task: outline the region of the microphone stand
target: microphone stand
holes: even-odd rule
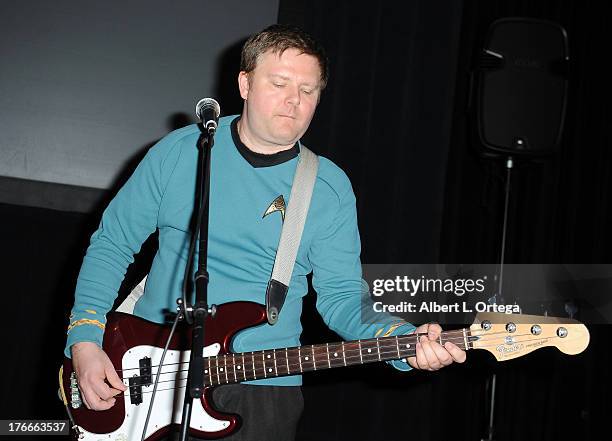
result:
[[[183,294],[184,298],[177,301],[185,319],[192,327],[192,342],[187,383],[187,388],[184,397],[180,436],[180,441],[186,441],[191,418],[193,400],[201,398],[204,390],[204,365],[203,350],[205,342],[205,322],[208,315],[214,317],[216,308],[214,304],[209,310],[207,303],[207,292],[209,277],[207,269],[207,257],[210,187],[210,162],[211,150],[214,144],[215,125],[204,129],[198,140],[198,179],[196,195],[196,204],[198,211],[197,219],[193,232],[194,236],[199,233],[199,253],[198,266],[195,276],[195,304],[191,307],[186,298],[186,289]],[[192,262],[188,259],[188,265]]]

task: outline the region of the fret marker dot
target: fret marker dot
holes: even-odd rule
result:
[[[334,352],[333,356],[334,355],[336,358],[338,356],[337,352]]]
[[[269,360],[271,357],[271,355],[268,354],[267,357]]]
[[[205,370],[204,373],[208,373],[208,370]]]
[[[410,348],[412,346],[410,344],[406,344],[406,348]]]
[[[368,348],[367,352],[370,353],[371,353],[371,349]]]
[[[307,357],[306,355],[305,360],[308,361],[309,359],[308,355]]]
[[[272,372],[272,369],[270,368],[269,367],[268,372]]]
[[[240,370],[241,368],[240,364],[239,366],[238,364],[237,369]]]
[[[223,372],[223,368],[220,368],[220,371]]]

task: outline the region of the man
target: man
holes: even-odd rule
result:
[[[238,84],[244,104],[241,116],[220,119],[212,155],[208,260],[210,305],[244,299],[263,304],[284,217],[284,201],[288,198],[300,150],[299,140],[308,128],[328,78],[328,70],[323,49],[308,35],[296,28],[274,25],[251,37],[243,48]],[[71,356],[86,407],[102,411],[116,404],[114,396],[126,389],[101,347],[105,315],[111,307],[126,270],[144,240],[157,229],[159,233],[159,246],[143,294],[133,313],[152,321],[162,322],[164,311],[173,310],[181,287],[195,188],[198,128],[191,125],[170,134],[154,146],[106,210],[85,257],[78,280],[65,354]],[[277,324],[248,329],[237,336],[233,344],[236,352],[299,346],[301,299],[307,292],[306,274],[313,273],[313,284],[318,296],[317,307],[328,326],[347,339],[414,333],[415,327],[390,316],[377,325],[360,322],[361,274],[355,200],[347,175],[327,159],[322,158],[286,302]],[[214,391],[219,407],[243,415],[244,427],[230,439],[293,439],[302,408],[301,376],[258,380]],[[450,342],[442,346],[435,341],[441,330],[438,325],[423,325],[417,329],[430,337],[423,337],[408,365],[414,368],[436,370],[455,361],[464,362],[466,353]],[[407,364],[397,360],[393,364],[401,370],[411,369]]]

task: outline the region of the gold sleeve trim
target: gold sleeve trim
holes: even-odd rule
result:
[[[382,336],[383,337],[387,337],[391,335],[397,328],[406,324],[408,323],[406,322],[399,322],[390,326],[387,330]],[[381,328],[376,332],[375,337],[379,337],[379,335],[383,332],[384,328]]]
[[[98,320],[86,319],[80,319],[70,324],[67,330],[67,332],[69,332],[74,328],[78,326],[85,325],[94,325],[98,327],[103,330],[105,329],[105,325],[99,321]]]
[[[84,311],[88,313],[95,315],[96,314],[97,314],[95,310],[88,309]]]

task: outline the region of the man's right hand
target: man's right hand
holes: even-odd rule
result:
[[[105,352],[95,343],[90,342],[79,342],[71,346],[73,370],[76,374],[83,401],[88,409],[97,410],[107,410],[115,404],[115,400],[114,396],[121,393],[127,389],[118,375],[112,363]]]

